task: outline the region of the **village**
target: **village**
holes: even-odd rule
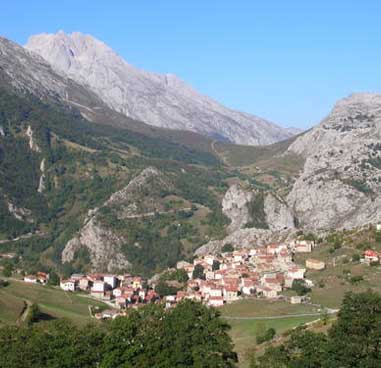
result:
[[[306,240],[294,240],[286,243],[272,244],[259,247],[225,251],[218,255],[210,254],[196,257],[192,262],[181,261],[177,263],[176,268],[168,271],[180,270],[187,275],[187,280],[184,286],[173,295],[160,295],[156,289],[158,279],[147,280],[139,276],[96,273],[90,274],[72,274],[69,279],[61,279],[58,287],[67,292],[81,292],[92,298],[103,301],[112,308],[95,315],[96,318],[111,318],[125,314],[129,308],[138,308],[149,303],[163,303],[166,308],[171,308],[184,299],[191,299],[212,307],[220,307],[226,304],[248,297],[275,300],[285,300],[293,304],[299,304],[309,300],[304,295],[285,296],[283,292],[292,288],[296,280],[309,288],[314,286],[313,282],[305,277],[306,271],[311,270],[322,271],[326,266],[324,262],[313,258],[308,258],[303,266],[294,263],[294,255],[300,253],[311,253],[316,244],[312,241]],[[43,272],[39,272],[35,275],[28,275],[24,277],[24,282],[46,285],[49,280],[49,275]],[[361,262],[368,264],[375,262],[380,262],[380,254],[369,249],[364,252]]]

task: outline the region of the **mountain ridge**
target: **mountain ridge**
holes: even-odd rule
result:
[[[51,64],[55,70],[70,77],[78,82],[89,86],[109,107],[134,119],[142,121],[154,126],[159,126],[174,129],[183,129],[197,132],[207,136],[218,136],[235,143],[259,145],[273,143],[291,137],[294,133],[293,129],[282,128],[264,119],[252,115],[227,108],[208,97],[200,94],[177,77],[172,74],[161,75],[138,69],[129,64],[105,44],[89,35],[84,35],[78,32],[68,35],[61,31],[56,34],[44,34],[31,36],[25,46],[29,50],[36,52]]]

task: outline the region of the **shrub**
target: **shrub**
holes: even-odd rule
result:
[[[360,261],[360,255],[356,253],[357,254],[353,254],[352,257],[352,262],[355,262],[356,263]]]
[[[294,290],[297,294],[298,296],[302,296],[307,294],[307,293],[311,291],[311,289],[306,286],[304,280],[294,280],[292,284],[292,290]]]
[[[363,276],[352,276],[350,279],[350,283],[352,284],[356,284],[364,280]]]
[[[260,334],[256,336],[256,342],[257,344],[261,344],[268,341],[272,340],[275,336],[276,335],[276,331],[274,328],[270,328],[266,330],[264,334]]]
[[[228,252],[232,252],[234,251],[234,247],[231,243],[227,243],[223,245],[222,250],[221,248],[222,253]]]

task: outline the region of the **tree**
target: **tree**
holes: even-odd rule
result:
[[[233,368],[238,358],[233,349],[232,340],[228,334],[229,326],[221,319],[218,311],[198,303],[187,300],[180,303],[174,308],[167,311],[160,305],[151,304],[136,310],[131,311],[127,317],[121,317],[102,325],[95,324],[79,328],[64,320],[43,323],[33,323],[27,327],[0,327],[0,368],[58,368],[116,368],[129,367],[133,368],[150,367],[180,367]]]
[[[216,271],[220,269],[220,262],[218,260],[214,260],[212,266],[212,271]]]
[[[60,284],[60,279],[58,275],[58,274],[53,271],[49,273],[49,279],[48,283],[51,285],[55,286]]]
[[[352,262],[357,263],[360,261],[360,255],[357,253],[356,253],[352,255]]]
[[[312,290],[305,285],[305,281],[302,279],[297,279],[293,281],[292,286],[292,290],[293,290],[300,296],[306,295],[307,293],[311,291]]]
[[[329,335],[331,343],[329,352],[331,361],[336,363],[332,366],[353,367],[375,367],[380,365],[381,359],[381,295],[369,291],[364,293],[358,294],[348,293],[344,298],[342,306],[339,313],[337,322],[330,331]]]
[[[358,294],[349,293],[345,295],[336,323],[330,329],[327,336],[321,333],[315,333],[299,329],[292,332],[288,341],[280,346],[267,348],[263,356],[257,358],[258,368],[271,368],[275,367],[286,368],[292,367],[327,368],[333,367],[354,368],[372,368],[380,366],[381,358],[381,295],[370,291]]]
[[[149,305],[136,311],[131,312],[127,318],[118,318],[111,323],[111,330],[105,341],[105,353],[100,366],[104,368],[125,367],[211,367],[223,367],[229,368],[234,367],[237,357],[233,350],[232,340],[227,333],[229,326],[221,319],[218,311],[206,307],[201,304],[187,300],[178,304],[177,307],[166,312],[159,305]]]
[[[28,309],[28,314],[26,320],[25,319],[26,324],[30,326],[31,325],[39,321],[41,314],[41,312],[37,304],[34,303],[30,305]]]
[[[13,267],[11,263],[8,262],[4,264],[3,269],[3,276],[6,277],[11,277],[13,269]]]
[[[234,246],[230,243],[226,243],[226,245],[225,243],[221,249],[222,254],[223,253],[228,252],[233,252],[234,250]]]
[[[200,264],[197,264],[194,268],[192,276],[193,279],[205,279],[204,271],[204,267]]]
[[[256,340],[257,344],[261,344],[268,341],[272,340],[275,337],[276,333],[275,329],[274,328],[270,328],[266,330],[265,329],[264,333],[260,333],[256,335]]]
[[[160,296],[161,297],[167,296],[170,295],[176,295],[177,291],[181,290],[180,289],[176,287],[168,285],[165,281],[158,281],[160,282],[156,285],[155,290]]]

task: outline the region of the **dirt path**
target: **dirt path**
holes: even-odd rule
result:
[[[36,233],[31,233],[25,234],[15,238],[11,239],[0,240],[0,244],[8,243],[9,242],[13,242],[24,239],[27,239],[33,236],[43,236],[47,234],[48,233],[38,232],[34,232]]]
[[[320,317],[324,315],[324,313],[302,313],[298,314],[293,314],[281,315],[273,316],[253,317],[244,317],[226,316],[222,315],[222,318],[226,319],[235,320],[262,320],[283,319],[291,318],[304,317]],[[339,309],[329,309],[325,311],[328,314],[334,314],[338,313]]]
[[[19,316],[16,321],[17,326],[18,325],[21,325],[26,319],[29,313],[30,306],[33,304],[28,300],[24,300],[24,307],[21,312]]]
[[[228,162],[227,161],[223,155],[216,149],[216,143],[218,143],[218,141],[214,140],[211,143],[211,148],[214,154],[221,160],[224,165],[229,166]]]

